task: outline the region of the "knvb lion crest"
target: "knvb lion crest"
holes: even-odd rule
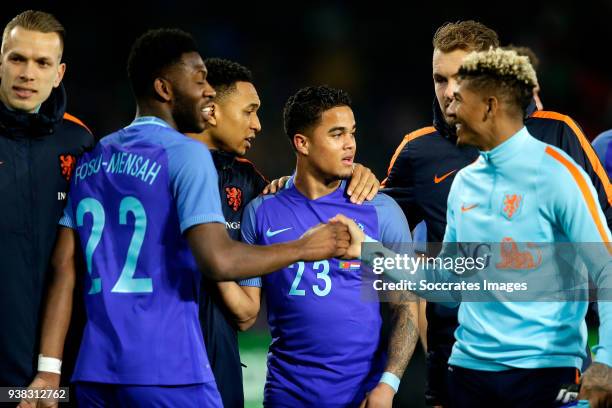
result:
[[[502,213],[508,220],[512,220],[519,212],[522,205],[523,196],[519,194],[505,194],[502,204]]]
[[[531,270],[538,268],[542,262],[542,252],[535,243],[527,243],[525,251],[521,251],[518,244],[511,237],[504,237],[500,245],[500,262],[496,264],[496,269]]]
[[[233,211],[237,212],[242,204],[242,192],[239,188],[235,187],[226,187],[225,190],[227,202],[230,207]]]
[[[60,154],[59,157],[59,162],[61,174],[65,179],[69,182],[76,164],[76,157],[71,154]]]

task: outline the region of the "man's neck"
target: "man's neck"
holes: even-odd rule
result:
[[[223,153],[230,154],[234,155],[238,157],[242,157],[228,151],[215,143],[210,132],[206,130],[206,131],[199,133],[188,133],[187,135],[192,138],[206,145],[210,151],[215,151]]]
[[[165,121],[169,125],[176,130],[178,130],[177,124],[171,114],[164,109],[160,109],[155,106],[150,105],[142,103],[139,103],[137,107],[135,118],[150,116],[156,117]]]
[[[524,123],[521,121],[504,121],[498,124],[498,125],[493,133],[483,141],[483,145],[478,148],[483,151],[489,151],[504,143],[518,132],[524,127]]]
[[[193,138],[205,144],[209,149],[210,150],[217,150],[222,151],[222,149],[217,146],[216,146],[209,131],[205,131],[197,134],[190,134]]]
[[[342,181],[335,178],[327,178],[306,164],[302,165],[298,159],[297,168],[293,183],[300,193],[309,199],[314,200],[327,195],[336,190]]]

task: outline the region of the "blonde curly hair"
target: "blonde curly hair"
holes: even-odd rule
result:
[[[487,51],[473,52],[465,57],[458,72],[460,79],[468,79],[472,87],[498,92],[509,102],[514,103],[524,111],[533,98],[533,90],[538,84],[536,73],[528,57],[519,55],[516,51],[499,48],[491,48]]]
[[[464,59],[459,72],[470,75],[474,75],[479,73],[497,76],[501,78],[514,79],[529,85],[533,88],[537,85],[537,77],[534,69],[530,62],[529,57],[519,55],[516,51],[499,48],[492,48],[487,51],[473,52],[467,55]]]

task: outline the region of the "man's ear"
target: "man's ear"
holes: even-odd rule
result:
[[[4,54],[2,52],[2,48],[0,44],[0,66],[1,68]],[[0,79],[2,78],[1,71],[0,69]]]
[[[170,102],[173,98],[173,92],[172,87],[169,81],[163,78],[157,77],[154,81],[154,89],[156,97],[160,99],[165,102]]]
[[[218,120],[222,114],[220,111],[219,105],[216,103],[212,103],[210,112],[209,113],[209,118],[207,122],[207,125],[215,127],[217,126]]]
[[[66,64],[64,63],[60,63],[58,67],[58,70],[56,78],[54,81],[53,86],[55,88],[57,88],[60,84],[62,80],[66,70]]]
[[[307,156],[308,156],[309,152],[309,142],[308,137],[302,134],[298,133],[294,135],[293,139],[293,143],[296,151],[301,154]]]
[[[496,96],[491,96],[487,98],[486,102],[487,108],[486,106],[485,114],[483,120],[485,120],[491,118],[491,117],[496,115],[499,108],[499,102]]]

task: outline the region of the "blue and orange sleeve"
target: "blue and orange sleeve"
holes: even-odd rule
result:
[[[543,120],[553,121],[557,123],[558,131],[560,135],[558,147],[566,153],[580,166],[584,169],[596,191],[596,196],[603,210],[608,228],[612,228],[612,187],[609,178],[603,165],[589,141],[579,125],[570,117],[556,112],[546,111],[537,111],[532,114],[532,118]]]
[[[578,165],[565,153],[548,145],[545,151],[548,160],[544,160],[545,166],[542,172],[545,176],[540,187],[541,192],[552,198],[552,213],[556,221],[571,242],[580,244],[579,251],[598,290],[600,323],[599,333],[600,340],[599,344],[595,349],[597,361],[612,366],[612,302],[612,237],[602,210],[597,199],[597,193],[590,179],[584,170]]]

